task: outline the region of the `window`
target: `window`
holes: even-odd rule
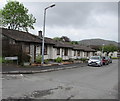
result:
[[[44,49],[44,55],[47,55],[47,46],[45,44]],[[41,56],[42,54],[42,47],[41,49]]]
[[[44,49],[44,55],[47,55],[47,46],[45,46]]]
[[[15,41],[11,39],[9,39],[9,44],[15,44]]]
[[[60,48],[57,48],[57,55],[60,55]]]
[[[88,58],[89,54],[87,51],[87,56]]]
[[[74,51],[74,56],[76,56],[76,51]]]
[[[68,56],[68,49],[65,49],[64,52],[64,56]]]
[[[40,53],[40,45],[37,45],[36,48],[36,54],[39,55]]]
[[[80,51],[77,51],[77,55],[80,56]]]

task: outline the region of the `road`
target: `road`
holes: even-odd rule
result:
[[[113,63],[105,66],[99,67],[91,67],[87,66],[78,68],[63,70],[50,72],[35,74],[25,74],[9,75],[7,74],[2,76],[2,95],[4,99],[13,99],[11,98],[18,99],[43,99],[116,99],[118,98],[117,93],[118,95],[118,61],[114,59]]]

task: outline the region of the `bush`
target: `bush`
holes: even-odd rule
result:
[[[67,61],[72,62],[74,62],[74,60],[75,59],[71,58]]]
[[[49,63],[49,59],[45,59],[44,62],[46,64],[48,64]]]
[[[9,60],[5,60],[4,58],[0,57],[0,63],[13,63],[13,61]]]
[[[112,59],[120,59],[120,57],[112,57]]]
[[[36,63],[41,63],[42,59],[41,55],[38,55],[36,58]]]
[[[61,63],[62,62],[62,58],[58,57],[59,58],[55,59],[55,62]]]
[[[81,58],[80,60],[84,62],[85,62],[89,59],[85,58]]]
[[[31,57],[25,53],[23,53],[22,56],[21,60],[22,58],[22,62],[30,62],[30,59]]]

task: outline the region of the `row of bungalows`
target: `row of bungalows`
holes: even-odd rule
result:
[[[37,56],[40,55],[41,55],[42,45],[42,31],[39,31],[38,36],[31,34],[27,32],[20,31],[8,29],[2,28],[0,28],[0,32],[2,40],[2,52],[3,56],[11,56],[11,54],[16,55],[17,52],[25,53],[31,56],[31,62],[35,62]],[[93,49],[92,49],[89,47],[77,45],[73,45],[68,42],[56,41],[50,38],[45,37],[45,42],[44,55],[44,59],[57,59],[55,58],[60,57],[64,60],[68,60],[72,58],[74,59],[83,58],[87,58],[95,54],[96,51]],[[13,47],[17,47],[16,49]]]

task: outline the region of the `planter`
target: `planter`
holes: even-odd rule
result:
[[[32,63],[34,64],[31,64],[31,66],[41,66],[41,64],[36,63]]]
[[[65,64],[72,64],[72,62],[63,62],[62,64],[64,65]]]

